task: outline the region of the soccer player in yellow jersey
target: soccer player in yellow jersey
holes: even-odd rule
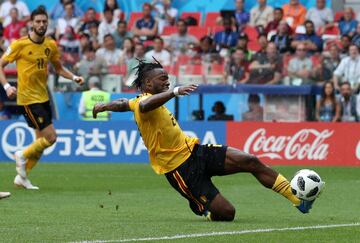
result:
[[[233,221],[235,214],[235,208],[219,191],[213,184],[211,180],[211,176],[222,176],[242,172],[252,173],[261,184],[288,198],[302,213],[308,213],[312,205],[312,202],[303,201],[293,195],[290,184],[286,178],[261,162],[258,158],[252,155],[231,147],[210,144],[204,145],[199,145],[199,139],[186,136],[173,116],[164,105],[168,101],[178,95],[188,95],[196,89],[197,85],[190,85],[177,87],[173,90],[169,90],[168,75],[159,62],[151,63],[140,61],[138,66],[137,75],[134,84],[142,92],[139,96],[130,100],[123,98],[104,104],[96,104],[93,109],[93,115],[95,119],[99,112],[110,111],[117,112],[132,111],[137,125],[145,145],[148,149],[151,165],[157,174],[164,174],[172,186],[184,197],[189,201],[190,207],[195,214],[205,216],[209,219],[217,221]]]
[[[34,167],[41,156],[44,150],[54,144],[56,140],[56,132],[52,123],[52,116],[47,87],[47,83],[48,63],[51,62],[58,74],[79,84],[84,82],[83,78],[75,75],[66,69],[60,62],[60,54],[54,40],[45,36],[48,24],[48,17],[47,13],[43,7],[39,7],[31,13],[32,31],[29,35],[12,42],[0,61],[0,81],[4,88],[8,97],[13,98],[17,97],[17,103],[23,114],[29,126],[35,129],[36,139],[34,142],[22,151],[17,151],[15,155],[17,175],[14,180],[15,185],[29,189],[40,189],[36,186],[33,186],[27,176],[30,170]],[[7,64],[16,61],[18,76],[17,88],[12,86],[7,81],[3,69]]]

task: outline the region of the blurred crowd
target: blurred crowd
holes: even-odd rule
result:
[[[235,0],[235,9],[208,13],[204,16],[197,12],[179,13],[170,0],[156,0],[143,4],[141,13],[133,12],[127,17],[115,0],[107,0],[101,13],[92,8],[82,11],[74,0],[60,0],[53,8],[48,10],[50,21],[47,34],[56,40],[62,53],[62,60],[65,66],[88,80],[93,76],[103,77],[109,74],[123,75],[122,91],[133,91],[127,82],[138,62],[137,59],[159,60],[172,76],[177,78],[178,83],[190,82],[185,76],[191,76],[191,82],[206,83],[217,83],[233,85],[238,83],[257,84],[276,84],[297,85],[312,84],[324,87],[330,83],[334,91],[342,89],[344,83],[348,84],[352,96],[359,91],[360,83],[360,14],[356,14],[349,6],[342,11],[334,13],[330,8],[326,7],[326,0],[317,0],[314,7],[307,9],[297,0],[291,0],[280,8],[274,8],[268,5],[266,0],[257,0],[257,4],[248,12],[244,8],[245,0]],[[9,44],[15,39],[26,36],[29,30],[29,10],[25,3],[19,0],[7,0],[0,5],[0,16],[2,20],[0,40],[0,49],[3,53]],[[74,91],[79,87],[68,85],[62,86],[60,81],[56,81],[55,90]],[[324,98],[319,107],[331,103],[333,99]],[[334,102],[332,111],[342,106]],[[320,112],[317,116],[319,120],[326,116]],[[338,115],[334,119],[340,120],[341,113],[339,109]],[[349,103],[360,103],[359,99]]]

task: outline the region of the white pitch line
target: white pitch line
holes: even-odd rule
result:
[[[283,228],[271,228],[247,230],[235,231],[213,232],[206,233],[186,234],[182,234],[171,236],[156,237],[138,238],[127,239],[111,240],[98,240],[82,241],[70,242],[73,243],[94,243],[127,242],[145,241],[166,240],[171,240],[189,238],[205,237],[212,236],[235,235],[247,234],[256,233],[261,233],[281,231],[298,231],[310,229],[323,229],[330,228],[349,227],[353,227],[360,226],[360,222],[355,222],[357,223],[341,224],[324,225],[306,226],[291,227]]]

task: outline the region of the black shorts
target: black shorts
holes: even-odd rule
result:
[[[48,102],[31,104],[29,105],[19,106],[27,122],[28,126],[33,128],[36,129],[41,130],[45,128],[49,125],[52,124],[52,111],[49,100]]]
[[[208,144],[206,145],[195,145],[191,156],[182,164],[174,170],[165,174],[170,184],[184,197],[188,199],[190,207],[195,214],[202,215],[207,211],[211,202],[220,191],[212,184],[211,177],[215,175],[224,175],[224,169],[227,146]]]

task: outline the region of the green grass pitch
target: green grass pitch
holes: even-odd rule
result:
[[[319,199],[315,203],[310,215],[302,215],[284,198],[261,186],[251,175],[243,174],[214,178],[214,182],[225,197],[231,201],[237,210],[234,222],[208,222],[192,213],[188,207],[187,203],[167,182],[165,177],[156,175],[147,164],[81,164],[69,163],[39,164],[31,174],[32,183],[40,186],[40,191],[28,191],[14,188],[12,182],[15,175],[14,164],[0,162],[0,191],[12,191],[12,197],[0,201],[0,242],[76,242],[80,241],[99,242],[121,242],[126,239],[136,241],[143,237],[155,243],[161,238],[163,242],[317,242],[360,242],[360,168],[322,167],[310,167],[319,173],[326,182],[326,187]],[[265,232],[258,229],[277,229],[323,225],[353,224],[355,225],[343,227],[289,230]],[[276,167],[275,168],[289,178],[301,167]],[[229,232],[234,231],[233,235],[227,233],[215,236],[205,236],[212,232]],[[179,235],[183,238],[173,240],[160,237],[171,236]],[[203,234],[196,237],[192,234]]]

